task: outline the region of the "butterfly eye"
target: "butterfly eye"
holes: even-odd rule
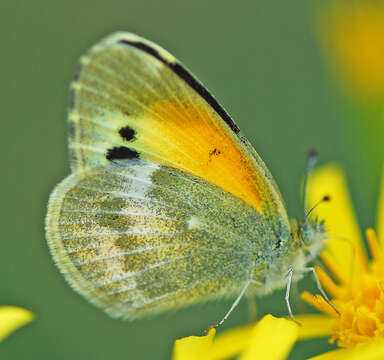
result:
[[[304,244],[308,245],[312,243],[315,238],[315,232],[316,234],[315,228],[313,225],[307,222],[305,222],[300,228],[300,236]]]

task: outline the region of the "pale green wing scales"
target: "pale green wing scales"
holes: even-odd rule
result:
[[[202,179],[170,167],[140,160],[130,160],[127,167],[114,165],[93,167],[72,174],[56,187],[50,198],[46,225],[49,245],[55,261],[73,288],[114,317],[135,318],[219,297],[238,295],[247,280],[255,279],[254,270],[258,269],[256,278],[264,282],[266,265],[275,245],[265,239],[275,237],[273,228],[263,221],[258,213],[243,201]]]

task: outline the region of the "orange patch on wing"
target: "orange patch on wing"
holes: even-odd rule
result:
[[[241,145],[235,134],[229,129],[223,127],[219,121],[214,118],[219,116],[210,108],[188,103],[159,102],[152,105],[146,114],[135,121],[135,127],[137,131],[137,140],[132,144],[140,153],[141,157],[172,166],[203,178],[242,199],[261,213],[264,202],[258,184],[265,182],[252,160],[245,156],[240,147]]]

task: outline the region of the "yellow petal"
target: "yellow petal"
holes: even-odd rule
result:
[[[174,360],[197,360],[195,359],[204,360],[211,360],[210,354],[210,350],[216,330],[214,328],[209,330],[208,334],[204,336],[191,336],[179,339],[175,341],[172,358]]]
[[[313,295],[306,291],[303,291],[300,297],[307,303],[321,312],[330,316],[331,317],[338,317],[338,313],[330,306],[322,296],[318,294],[314,295]]]
[[[369,360],[380,360],[384,359],[384,342],[375,342],[368,344],[363,344],[359,345],[354,348],[344,349],[340,349],[328,352],[311,358],[306,360]]]
[[[296,321],[302,326],[299,329],[299,335],[298,339],[302,340],[319,337],[330,336],[332,329],[332,324],[333,324],[332,320],[329,316],[310,314],[312,315],[299,315],[295,316]]]
[[[331,164],[318,169],[314,171],[310,179],[308,191],[309,207],[313,206],[317,202],[326,195],[329,195],[331,200],[318,206],[314,212],[320,219],[324,219],[327,232],[330,236],[327,242],[327,248],[335,260],[344,278],[349,279],[353,276],[352,271],[359,272],[364,268],[364,253],[361,246],[362,239],[348,191],[344,173],[340,167],[335,164]],[[341,238],[332,238],[332,235],[336,237]]]
[[[212,360],[227,359],[232,357],[240,353],[245,350],[248,346],[250,342],[251,336],[253,330],[256,325],[252,324],[254,325],[250,325],[229,330],[221,334],[216,337],[210,350],[210,354]]]
[[[299,326],[295,323],[293,321],[281,318],[276,318],[271,315],[267,315],[261,319],[253,329],[251,335],[248,349],[242,353],[239,359],[242,360],[280,360],[286,358],[298,337]]]
[[[377,218],[377,227],[378,239],[380,243],[382,248],[384,249],[384,171],[383,171],[381,183],[380,194],[378,203]]]
[[[4,340],[7,337],[13,332],[22,326],[25,325],[33,320],[34,316],[32,312],[28,310],[19,307],[13,306],[0,306],[0,341]]]

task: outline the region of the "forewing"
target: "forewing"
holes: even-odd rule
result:
[[[246,281],[251,278],[254,267],[271,250],[265,238],[276,238],[274,231],[253,208],[236,197],[201,179],[173,168],[139,160],[131,160],[128,167],[110,165],[85,169],[71,175],[56,187],[49,201],[47,224],[48,241],[53,257],[68,281],[76,290],[113,316],[134,318],[222,296],[231,296],[238,294]]]
[[[196,78],[170,54],[155,44],[135,35],[127,33],[117,33],[107,38],[95,46],[82,58],[79,71],[72,85],[71,97],[70,124],[71,169],[75,170],[97,165],[106,165],[110,162],[116,162],[126,159],[139,158],[171,166],[204,179],[239,197],[265,216],[273,217],[276,224],[288,229],[288,222],[284,206],[276,185],[264,164],[226,112]]]

